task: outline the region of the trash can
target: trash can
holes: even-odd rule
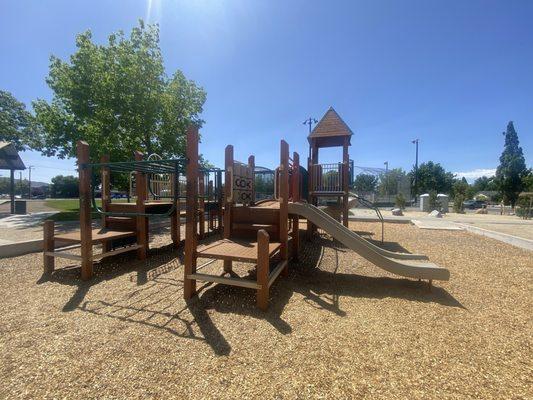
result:
[[[17,214],[22,215],[27,213],[27,202],[24,200],[16,200],[15,203],[15,214]]]

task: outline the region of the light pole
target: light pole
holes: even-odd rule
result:
[[[312,125],[318,123],[318,122],[319,121],[312,117],[310,117],[304,121],[303,124],[304,125],[308,125],[309,127],[309,134],[311,133],[312,129]]]
[[[32,169],[35,169],[35,167],[31,165],[29,167],[28,165],[29,175],[29,182],[28,195],[28,199],[31,200],[31,173]]]
[[[385,168],[385,193],[388,201],[390,200],[389,197],[389,186],[388,188],[389,183],[388,174],[388,170],[389,162],[387,161],[384,162]]]
[[[415,180],[414,187],[415,203],[417,202],[418,190],[418,152],[419,144],[419,140],[418,138],[412,141],[412,143],[416,145],[415,167]]]

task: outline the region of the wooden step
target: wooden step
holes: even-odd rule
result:
[[[123,217],[109,216],[111,217],[106,217],[106,223],[108,228],[115,229],[121,229],[130,230],[135,229],[136,225],[136,220],[135,218],[127,217]]]
[[[269,233],[277,233],[278,231],[278,227],[277,225],[269,224],[263,224],[243,223],[233,223],[233,229],[235,230],[242,231],[246,230],[253,231],[257,231],[262,229],[268,232]]]

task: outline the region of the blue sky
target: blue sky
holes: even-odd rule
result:
[[[420,138],[420,162],[432,160],[455,172],[469,172],[472,177],[480,174],[472,171],[496,168],[503,145],[502,132],[510,119],[514,121],[529,166],[533,161],[533,1],[259,1],[158,0],[120,1],[46,1],[0,0],[0,88],[11,92],[20,100],[28,104],[36,98],[50,99],[51,93],[45,82],[50,54],[66,59],[75,49],[75,35],[90,28],[97,42],[104,43],[109,34],[120,29],[129,31],[139,18],[160,24],[162,48],[167,74],[179,69],[207,90],[201,151],[216,166],[223,166],[224,145],[235,144],[236,159],[245,160],[249,154],[256,154],[256,164],[271,167],[279,161],[279,139],[285,138],[294,150],[307,157],[307,129],[301,122],[309,116],[319,119],[332,105],[354,132],[350,154],[356,165],[380,167],[388,160],[390,167],[410,169],[414,161],[414,138]],[[73,160],[46,159],[32,152],[22,154],[25,163],[38,166],[31,175],[34,179],[47,181],[56,174],[75,173]],[[329,150],[320,161],[336,161],[340,154]]]

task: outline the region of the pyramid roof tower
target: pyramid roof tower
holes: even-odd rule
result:
[[[350,145],[350,139],[353,134],[351,130],[334,109],[331,106],[309,135],[307,140],[311,144],[313,140],[318,147],[325,147],[342,146],[346,137],[348,137],[348,144]]]

